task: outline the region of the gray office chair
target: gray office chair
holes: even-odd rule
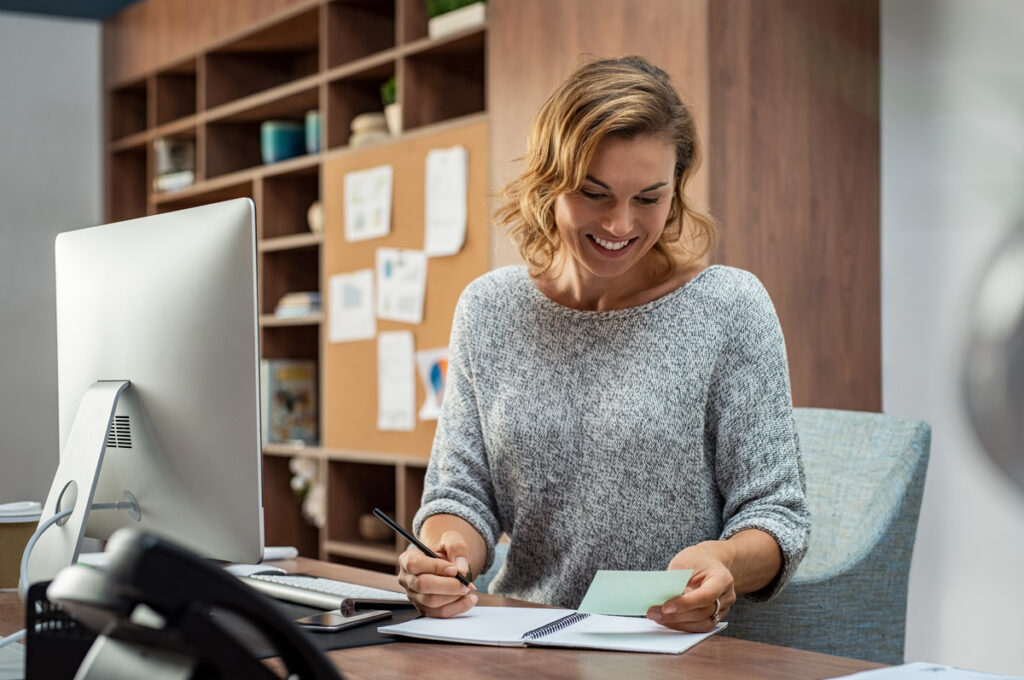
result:
[[[757,603],[741,599],[729,613],[724,634],[740,638],[883,663],[903,663],[908,576],[930,447],[931,427],[923,421],[874,413],[804,408],[794,410],[806,470],[808,502],[813,517],[809,550],[789,586],[773,602]],[[494,565],[475,582],[484,593],[504,562],[508,544],[498,544]]]
[[[883,663],[903,663],[908,577],[930,447],[931,427],[923,421],[880,414],[833,410],[797,408],[795,414],[806,469],[808,502],[812,516],[812,528],[808,553],[787,588],[773,602],[757,603],[741,599],[728,614],[726,634],[741,638]]]

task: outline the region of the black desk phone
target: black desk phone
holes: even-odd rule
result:
[[[123,528],[112,536],[106,548],[111,558],[105,571],[79,565],[62,570],[48,587],[46,597],[98,635],[75,676],[84,680],[134,678],[153,680],[201,680],[217,678],[276,679],[281,678],[259,660],[224,625],[225,620],[252,627],[274,647],[287,671],[284,677],[300,680],[340,680],[342,676],[331,663],[267,597],[183,548],[157,536]]]

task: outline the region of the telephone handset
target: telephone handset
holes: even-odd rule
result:
[[[83,661],[76,679],[145,677],[151,680],[189,680],[203,678],[279,678],[218,623],[213,611],[229,612],[256,628],[277,651],[290,677],[303,680],[342,680],[339,672],[290,620],[283,616],[267,597],[183,548],[157,536],[130,529],[121,529],[112,536],[106,549],[110,556],[108,567],[103,572],[79,565],[61,570],[47,589],[47,597],[77,619],[83,625],[99,635]]]

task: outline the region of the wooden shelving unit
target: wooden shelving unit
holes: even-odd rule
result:
[[[422,0],[310,0],[292,3],[200,45],[194,52],[124,81],[113,80],[105,85],[106,125],[107,218],[112,222],[239,197],[251,197],[257,208],[260,335],[262,357],[315,360],[323,371],[326,344],[323,314],[284,319],[273,316],[276,303],[286,292],[321,289],[324,276],[323,248],[329,234],[310,232],[306,216],[309,206],[324,195],[324,165],[329,159],[348,153],[351,120],[361,113],[382,110],[379,91],[382,82],[395,75],[405,133],[377,147],[400,146],[403,141],[449,131],[453,122],[485,113],[486,24],[435,40],[427,38],[427,18]],[[267,443],[264,447],[264,497],[267,544],[295,544],[303,555],[392,570],[400,542],[370,543],[358,534],[358,517],[375,504],[395,512],[399,521],[409,524],[419,503],[428,451],[407,455]],[[260,155],[260,123],[268,119],[302,121],[311,109],[321,114],[320,151],[267,166]],[[304,519],[290,489],[289,460],[296,455],[315,458],[327,487],[327,522],[319,531]],[[196,161],[194,185],[176,191],[156,193],[154,142],[162,137],[194,141]],[[133,26],[156,44],[168,41],[170,28],[155,20],[151,25]],[[321,398],[320,433],[325,433],[329,407]],[[240,4],[236,16],[248,16],[257,11]],[[105,50],[106,59],[118,59],[117,50]]]

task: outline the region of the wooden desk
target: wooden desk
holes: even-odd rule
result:
[[[819,680],[879,667],[879,664],[751,642],[715,635],[680,655],[628,653],[544,648],[506,648],[465,645],[404,642],[334,651],[327,654],[349,679],[404,680],[408,678],[458,680],[465,678],[584,678],[588,679],[619,678],[710,680]],[[297,571],[384,588],[397,589],[395,576],[301,558],[273,563],[290,571]],[[6,635],[24,627],[23,610],[14,591],[0,591],[0,635]],[[479,603],[489,605],[524,606],[524,602],[482,594]]]

